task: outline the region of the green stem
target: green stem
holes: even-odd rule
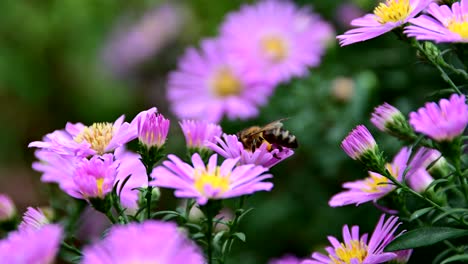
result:
[[[206,235],[207,243],[207,252],[208,264],[212,264],[213,262],[213,247],[212,243],[213,233],[213,216],[209,215],[207,215],[207,231]]]
[[[63,241],[61,244],[63,248],[64,248],[78,255],[78,256],[82,256],[82,252],[80,250],[73,246]]]
[[[151,219],[151,205],[152,193],[153,187],[149,185],[149,181],[148,180],[148,185],[147,192],[145,198],[146,196],[147,208],[147,219]]]
[[[111,222],[112,224],[116,224],[117,222],[117,220],[112,213],[111,210],[108,210],[105,214]]]

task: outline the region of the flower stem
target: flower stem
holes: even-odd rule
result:
[[[117,222],[117,220],[112,213],[111,210],[108,210],[105,214],[111,222],[112,224],[116,224]]]
[[[79,256],[82,256],[82,252],[80,250],[73,246],[63,241],[61,244],[61,246],[69,251],[74,253]]]

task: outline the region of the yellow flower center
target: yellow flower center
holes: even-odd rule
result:
[[[230,69],[226,68],[222,68],[216,73],[213,81],[211,85],[215,95],[219,97],[226,97],[234,95],[238,95],[242,92],[243,88],[241,81],[234,74]]]
[[[345,263],[349,264],[353,260],[358,260],[358,263],[363,263],[363,262],[367,255],[367,248],[366,244],[361,241],[354,240],[350,240],[347,244],[341,243],[341,246],[335,250],[336,257],[334,256],[329,255],[330,258],[334,264],[340,264]]]
[[[195,171],[195,180],[194,185],[197,191],[204,195],[207,195],[205,191],[207,187],[208,188],[218,193],[215,195],[220,195],[229,190],[230,186],[230,175],[220,175],[220,166],[217,166],[214,172],[211,173],[205,170],[203,171]]]
[[[103,197],[103,188],[104,178],[98,178],[100,179],[96,179],[96,184],[98,191],[98,195],[99,197]]]
[[[92,125],[84,128],[82,132],[73,139],[77,142],[80,143],[84,141],[91,144],[91,148],[101,155],[105,153],[105,149],[111,141],[113,134],[113,123],[95,123]]]
[[[390,180],[387,178],[379,174],[375,173],[369,173],[369,177],[365,179],[365,183],[366,187],[362,188],[361,190],[365,192],[371,193],[375,193],[380,192],[382,187],[384,187],[389,184],[390,184]],[[398,168],[394,169],[391,165],[392,164],[386,164],[386,168],[395,179],[399,178],[398,177]]]
[[[447,27],[450,31],[459,35],[463,38],[468,38],[468,21],[459,21],[453,20],[451,21],[450,21]]]
[[[395,22],[402,21],[407,18],[412,10],[409,0],[386,0],[386,3],[380,3],[374,10],[374,14],[379,18],[378,21],[379,23],[384,24],[390,22]]]
[[[268,37],[264,37],[261,41],[261,47],[263,52],[271,61],[275,62],[279,62],[283,60],[287,57],[288,53],[287,45],[283,38],[281,38],[277,36],[266,36]]]

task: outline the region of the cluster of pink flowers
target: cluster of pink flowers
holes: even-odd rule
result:
[[[215,39],[207,39],[202,41],[199,49],[189,48],[179,61],[177,70],[170,74],[167,90],[168,98],[171,103],[172,110],[180,119],[189,119],[206,120],[212,122],[219,122],[225,115],[230,119],[245,119],[255,117],[258,113],[258,108],[266,103],[278,83],[287,81],[293,77],[298,77],[306,75],[309,67],[317,66],[324,51],[327,40],[331,38],[333,33],[331,26],[307,8],[300,8],[291,2],[279,0],[264,0],[255,4],[242,6],[240,10],[228,14],[220,27],[220,35]]]
[[[383,3],[379,3],[372,14],[367,14],[362,17],[352,20],[350,24],[356,28],[347,31],[342,35],[337,36],[342,46],[368,40],[377,37],[400,27],[404,26],[404,33],[409,37],[414,37],[418,40],[429,40],[437,42],[444,42],[461,43],[468,42],[468,0],[463,0],[453,3],[451,7],[444,5],[440,5],[432,0],[387,0]],[[424,11],[424,13],[416,18],[416,16]]]

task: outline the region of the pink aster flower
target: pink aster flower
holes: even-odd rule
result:
[[[9,233],[8,237],[0,241],[0,259],[2,263],[15,264],[36,263],[43,264],[54,263],[55,256],[57,255],[62,237],[62,228],[57,225],[46,225],[38,229],[31,229],[16,231]]]
[[[214,123],[210,123],[205,121],[189,120],[184,120],[179,122],[180,126],[185,137],[186,143],[189,148],[206,148],[206,142],[215,142],[215,137],[221,136],[222,132],[222,128],[218,125]]]
[[[148,110],[140,112],[134,119],[131,123],[132,127],[137,130],[137,135],[140,143],[148,147],[162,147],[165,143],[166,139],[169,129],[170,121],[160,114],[155,112],[158,110],[154,107]]]
[[[16,208],[13,202],[10,197],[4,194],[0,194],[0,222],[8,220],[15,216],[16,212]]]
[[[82,264],[105,264],[112,263],[116,264],[137,263],[179,264],[201,264],[205,263],[202,253],[194,243],[190,241],[182,231],[178,228],[176,224],[168,222],[162,222],[149,220],[142,223],[132,223],[125,225],[116,225],[111,228],[108,235],[102,240],[92,245],[84,247]]]
[[[238,58],[230,58],[221,46],[218,40],[211,39],[202,41],[200,51],[193,48],[188,49],[179,62],[177,70],[169,75],[168,88],[168,98],[171,104],[172,111],[181,119],[190,119],[203,120],[218,123],[225,114],[229,119],[245,119],[254,117],[258,115],[258,107],[264,105],[274,89],[271,85],[261,82],[257,78],[253,78],[251,70],[240,66]]]
[[[387,103],[385,103],[375,108],[373,113],[372,114],[371,121],[380,131],[384,131],[384,132],[389,130],[388,127],[395,123],[396,120],[405,120],[404,116],[403,115],[398,109],[391,105]]]
[[[406,175],[406,180],[409,186],[414,190],[418,192],[424,192],[426,189],[434,180],[427,170],[429,165],[440,158],[441,154],[439,151],[422,147],[416,153],[411,160],[409,164],[410,169]]]
[[[85,179],[78,179],[76,171],[78,167],[83,166],[83,162],[91,163],[87,159],[70,156],[63,156],[51,151],[41,149],[34,152],[39,161],[33,163],[33,169],[42,173],[41,182],[57,183],[61,189],[69,195],[83,200],[83,196],[80,193],[79,188],[76,182],[80,182]],[[120,197],[121,204],[131,212],[138,209],[138,192],[135,188],[147,186],[147,181],[146,170],[140,160],[140,155],[127,151],[122,147],[115,150],[114,158],[116,159],[114,167],[119,164],[116,174],[115,179],[112,183],[112,185],[118,181],[118,190],[126,177],[132,175],[122,190]],[[104,156],[108,157],[107,163],[110,163],[111,154],[105,154]],[[99,159],[99,155],[92,158],[93,160]],[[93,179],[85,177],[89,180]]]
[[[132,140],[137,136],[135,131],[131,128],[129,123],[123,121],[125,116],[121,115],[114,123],[95,123],[90,126],[86,126],[80,123],[73,124],[68,122],[64,130],[57,130],[45,136],[44,141],[37,141],[29,143],[29,147],[35,147],[52,151],[58,154],[85,157],[97,154],[101,155],[107,152],[110,152]]]
[[[299,8],[291,1],[265,0],[252,5],[244,5],[239,11],[229,14],[221,26],[221,40],[227,51],[237,58],[242,58],[245,65],[249,65],[258,76],[275,84],[282,81],[287,81],[293,77],[305,76],[308,72],[308,67],[318,66],[325,49],[326,42],[334,36],[334,31],[330,24],[324,21],[308,8]]]
[[[437,42],[468,42],[468,0],[462,0],[459,2],[453,2],[451,9],[446,5],[439,6],[438,4],[432,3],[427,10],[427,15],[422,15],[409,21],[411,25],[406,27],[404,32],[410,37],[414,37],[419,40],[431,40]]]
[[[374,264],[383,263],[397,258],[397,254],[393,252],[383,252],[384,248],[393,240],[395,236],[394,234],[401,223],[398,222],[398,217],[392,216],[385,220],[385,215],[382,215],[373,232],[369,240],[368,238],[368,234],[359,235],[359,226],[352,226],[351,230],[346,224],[343,228],[343,242],[332,236],[327,237],[332,246],[330,246],[325,248],[327,255],[321,253],[315,252],[311,255],[312,260],[307,260],[301,263],[303,264],[327,264],[331,263],[342,264],[359,264],[357,263]]]
[[[355,160],[359,160],[363,156],[370,152],[376,152],[377,144],[375,140],[371,134],[366,127],[362,125],[358,125],[357,127],[350,132],[346,138],[342,141],[341,146],[342,148],[348,156]]]
[[[450,141],[462,134],[468,122],[468,107],[465,101],[465,95],[452,94],[449,100],[445,99],[441,99],[437,105],[435,102],[426,103],[425,107],[419,108],[417,112],[411,112],[409,122],[416,131],[428,136],[433,139],[440,142],[443,141]]]
[[[76,198],[82,199],[97,198],[103,199],[108,193],[112,191],[118,171],[119,162],[114,160],[114,156],[111,154],[106,154],[102,156],[94,156],[89,160],[85,158],[80,162],[77,165],[74,172],[73,179],[75,186],[74,190],[70,194]]]
[[[20,230],[33,229],[37,230],[48,224],[50,224],[50,221],[46,216],[43,211],[39,208],[28,207],[26,212],[24,213],[22,221],[19,226],[18,229]]]
[[[164,161],[162,166],[157,167],[152,171],[152,176],[155,180],[151,183],[155,186],[176,189],[175,196],[181,198],[196,198],[199,204],[203,205],[210,199],[222,199],[240,196],[253,193],[259,191],[268,191],[272,189],[273,184],[269,182],[263,182],[264,179],[272,178],[272,174],[262,174],[268,170],[262,166],[248,165],[236,165],[240,159],[226,159],[219,167],[217,164],[217,154],[212,154],[206,166],[197,152],[192,157],[193,166],[186,163],[174,155],[168,155],[169,161]]]
[[[237,136],[224,134],[222,138],[218,137],[215,138],[217,144],[213,143],[207,143],[207,146],[214,151],[225,158],[230,158],[239,159],[239,164],[252,164],[270,168],[287,158],[293,155],[294,151],[291,149],[283,147],[281,149],[273,147],[269,150],[268,144],[264,143],[258,148],[256,148],[254,152],[245,149],[242,143],[238,140]]]
[[[359,204],[371,201],[376,201],[391,192],[395,187],[389,179],[378,173],[369,171],[369,177],[363,180],[359,180],[352,182],[347,182],[343,184],[343,188],[348,189],[335,195],[330,199],[329,204],[331,207],[335,207],[353,204],[359,205]],[[400,151],[395,157],[392,164],[387,164],[386,167],[388,171],[396,180],[401,181],[409,160],[411,150],[405,147],[400,150]]]
[[[426,8],[434,0],[387,0],[383,3],[381,3],[374,9],[373,14],[367,14],[362,17],[352,20],[351,25],[357,27],[348,31],[347,31],[342,35],[337,36],[340,42],[340,45],[343,46],[371,39],[384,34],[406,23]]]

